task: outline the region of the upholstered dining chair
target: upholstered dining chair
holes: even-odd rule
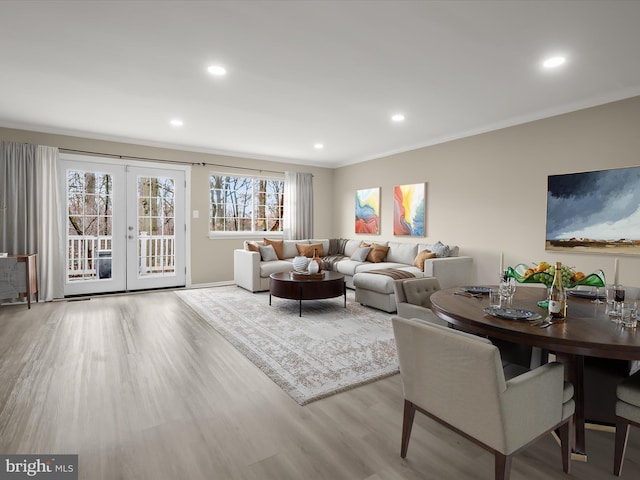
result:
[[[435,315],[431,310],[430,296],[441,288],[438,279],[434,277],[422,277],[420,278],[399,279],[394,281],[394,290],[396,298],[397,316],[404,318],[417,318],[444,326],[450,326],[447,322]],[[499,348],[503,363],[508,375],[521,374],[525,369],[534,368],[543,363],[541,349],[492,338],[491,341]]]
[[[617,400],[615,408],[616,418],[616,431],[614,461],[614,475],[620,476],[623,465],[630,424],[640,428],[640,373],[637,373],[620,383],[617,387]]]
[[[430,309],[431,305],[430,298],[432,294],[440,289],[440,285],[438,279],[434,277],[424,277],[420,278],[400,279],[394,281],[394,290],[396,298],[397,316],[404,318],[417,318],[444,326],[449,325],[445,321],[436,316]]]
[[[629,360],[610,359],[584,356],[584,400],[585,418],[588,423],[613,426],[616,422],[616,388],[621,382],[640,371],[640,359]],[[625,286],[625,299],[639,299],[640,287]]]
[[[417,410],[484,448],[495,456],[495,479],[505,480],[509,479],[512,456],[554,429],[558,429],[561,445],[563,469],[568,474],[570,470],[570,432],[574,413],[573,386],[564,382],[564,365],[552,362],[507,381],[503,373],[499,350],[487,339],[419,320],[393,317],[392,322],[399,360],[401,377],[405,399],[401,448],[401,457],[406,458],[414,417]]]

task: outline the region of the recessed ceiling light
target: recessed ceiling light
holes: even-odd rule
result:
[[[321,143],[316,143],[315,145],[314,143],[314,148],[317,149],[323,149],[324,147],[325,146]]]
[[[547,59],[543,61],[543,67],[548,69],[550,68],[554,68],[558,67],[562,65],[566,62],[566,58],[562,56],[555,56]]]
[[[210,65],[207,70],[210,74],[216,76],[222,76],[226,75],[227,71],[223,66],[217,65]]]
[[[402,114],[394,114],[391,118],[392,121],[395,122],[401,122],[405,120],[405,116]]]
[[[176,127],[180,127],[184,125],[183,120],[175,118],[177,119],[172,119],[170,122],[171,125]]]

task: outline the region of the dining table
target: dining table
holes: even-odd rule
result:
[[[573,384],[575,407],[574,427],[575,431],[573,452],[586,461],[584,391],[584,356],[628,360],[640,360],[640,327],[628,328],[612,321],[609,317],[607,303],[594,303],[588,298],[567,296],[567,312],[565,320],[542,328],[528,319],[516,320],[501,318],[484,312],[489,305],[488,295],[470,294],[458,287],[436,291],[431,297],[431,308],[434,314],[460,330],[511,342],[540,348],[554,354],[557,361],[565,364],[565,379]],[[518,286],[512,300],[511,308],[525,310],[545,318],[548,311],[537,304],[547,299],[547,288],[543,286]],[[486,290],[497,286],[486,286]]]

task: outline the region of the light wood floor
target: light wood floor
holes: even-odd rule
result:
[[[23,306],[0,306],[0,453],[79,453],[79,478],[90,480],[113,479],[279,479],[421,479],[493,479],[493,456],[423,416],[417,415],[406,461],[399,457],[402,409],[401,387],[398,375],[300,407],[205,322],[185,308],[173,292],[163,292],[96,298],[90,300],[36,304],[29,310]],[[559,449],[552,437],[547,437],[514,459],[512,480],[567,479],[562,472]],[[587,479],[612,478],[613,434],[591,431],[587,432],[588,463],[573,462],[572,478]],[[640,429],[632,429],[622,478],[640,479]]]

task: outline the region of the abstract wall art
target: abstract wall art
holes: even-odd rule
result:
[[[380,187],[375,188],[356,190],[355,226],[355,233],[372,234],[380,234]]]
[[[394,187],[394,210],[393,233],[398,236],[425,236],[425,183],[418,183],[416,184],[401,185]]]
[[[548,176],[546,232],[546,250],[583,253],[640,254],[640,167],[623,168]]]

